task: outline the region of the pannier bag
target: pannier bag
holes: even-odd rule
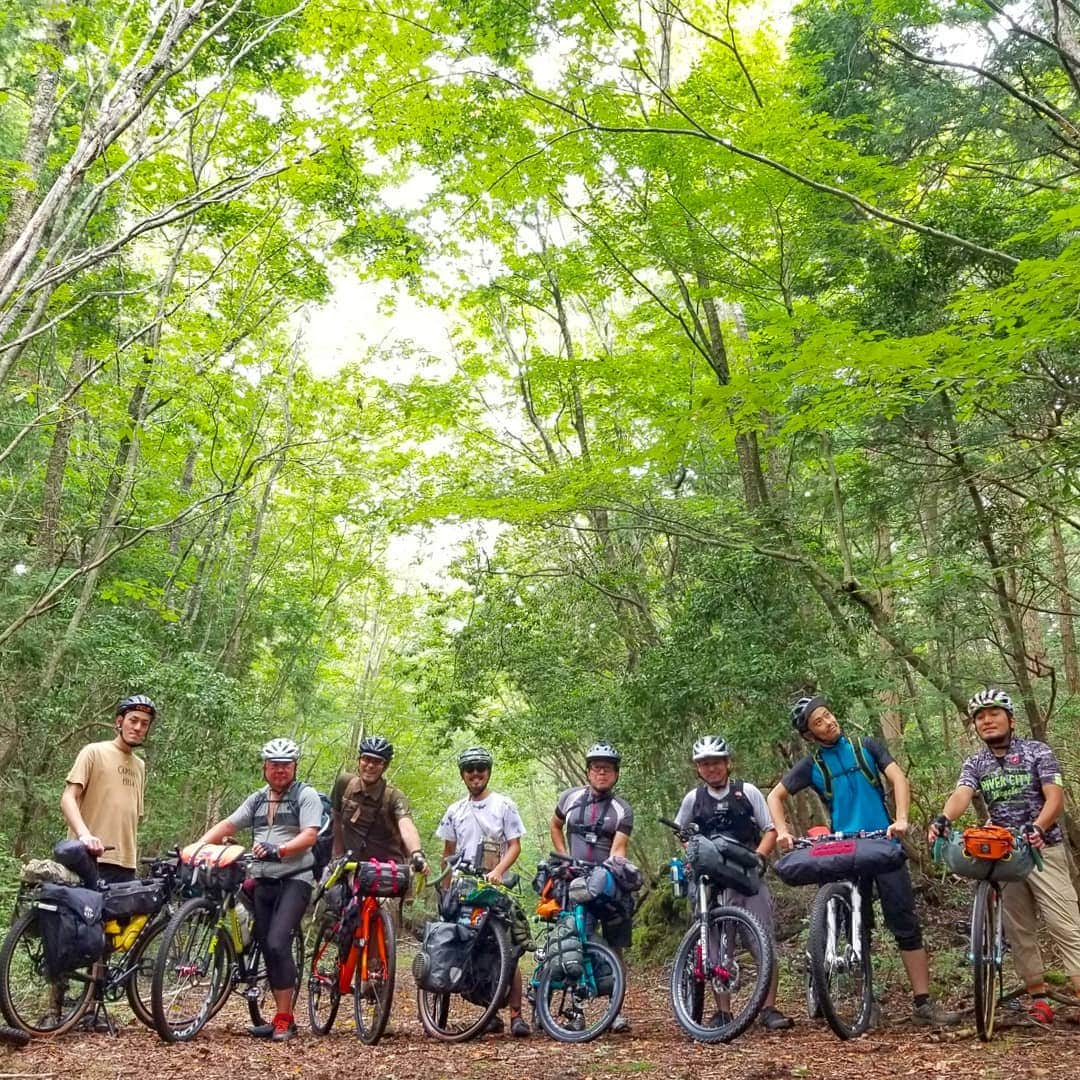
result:
[[[391,861],[385,862],[372,859],[358,865],[356,873],[356,887],[359,892],[372,897],[392,897],[403,896],[408,890],[411,876],[408,866]]]
[[[470,952],[466,976],[462,988],[462,996],[469,1002],[484,1007],[490,1004],[497,988],[501,970],[501,955],[493,937],[486,933],[474,939]],[[508,980],[504,993],[504,1000],[500,1002],[500,1007],[504,1006],[511,986]]]
[[[952,831],[941,843],[939,858],[951,873],[968,878],[1004,883],[1025,880],[1035,867],[1035,859],[1029,844],[1021,838],[1014,836],[1010,830],[991,826]]]
[[[688,843],[686,850],[686,861],[695,875],[706,878],[715,885],[724,888],[730,888],[746,896],[755,895],[760,889],[759,859],[756,853],[723,836],[709,838],[702,835],[694,835]]]
[[[41,888],[36,904],[44,950],[45,968],[50,979],[55,979],[66,973],[87,967],[101,957],[105,949],[105,938],[102,922],[103,896],[99,891],[50,883],[44,883]]]
[[[615,976],[610,962],[593,950],[591,954],[593,973],[597,986],[598,997],[610,997],[614,989]]]
[[[160,881],[135,881],[117,883],[106,887],[103,893],[103,916],[104,920],[128,918],[137,915],[153,915],[162,908],[166,901],[166,893],[164,883]]]
[[[625,893],[632,893],[638,891],[644,883],[644,876],[638,867],[623,856],[611,856],[601,865],[613,875],[615,883],[618,889]]]
[[[584,954],[573,914],[565,913],[560,916],[548,937],[545,952],[545,961],[552,965],[555,973],[561,978],[576,980],[583,974]]]
[[[193,843],[181,850],[181,866],[180,881],[185,886],[227,892],[239,888],[243,881],[247,866],[242,858],[244,854],[243,845],[203,844]]]
[[[434,993],[459,993],[465,984],[469,971],[471,949],[476,937],[476,929],[466,925],[452,922],[433,921],[427,924],[422,945],[414,958],[412,972],[417,985],[422,989]]]
[[[780,858],[775,865],[776,873],[785,884],[794,885],[823,884],[840,880],[873,877],[899,869],[907,858],[900,844],[887,838],[853,838],[841,840],[818,842],[809,847],[797,848]]]

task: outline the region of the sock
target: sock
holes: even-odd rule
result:
[[[917,1008],[929,1003],[930,995],[926,993],[914,995],[914,1004]]]

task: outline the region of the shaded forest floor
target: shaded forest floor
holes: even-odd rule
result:
[[[1021,1021],[1007,1024],[991,1044],[981,1044],[969,1024],[937,1035],[904,1022],[911,1003],[907,995],[891,994],[884,1004],[883,1028],[848,1044],[838,1041],[824,1024],[807,1020],[795,993],[780,1003],[797,1019],[793,1031],[768,1034],[758,1026],[729,1046],[700,1046],[683,1036],[670,1016],[664,971],[655,968],[634,970],[625,1011],[634,1024],[631,1034],[605,1037],[579,1047],[557,1044],[540,1035],[524,1040],[492,1035],[461,1046],[445,1046],[425,1037],[418,1022],[407,956],[403,956],[391,1030],[376,1048],[363,1047],[351,1034],[345,1005],[334,1032],[324,1039],[309,1034],[300,1013],[301,1035],[287,1044],[266,1044],[246,1036],[246,1010],[235,1001],[190,1044],[168,1046],[132,1019],[115,1038],[102,1034],[76,1033],[16,1051],[0,1051],[0,1080],[15,1078],[113,1080],[131,1077],[177,1080],[229,1080],[257,1076],[352,1080],[359,1075],[397,1080],[518,1080],[606,1080],[635,1075],[670,1078],[727,1077],[749,1080],[776,1078],[828,1078],[868,1080],[884,1077],[942,1077],[990,1080],[1075,1076],[1080,1045],[1080,1017],[1060,1010],[1055,1027],[1046,1031]]]

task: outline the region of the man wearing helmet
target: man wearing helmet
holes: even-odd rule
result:
[[[149,697],[137,693],[119,702],[114,719],[115,737],[110,740],[92,743],[82,747],[68,775],[59,806],[69,827],[71,837],[80,840],[91,854],[98,857],[99,878],[107,883],[135,880],[137,864],[137,827],[144,810],[145,764],[133,751],[144,744],[157,709]]]
[[[698,775],[702,783],[685,795],[675,819],[682,829],[694,823],[702,835],[711,838],[723,836],[756,850],[764,866],[776,843],[776,831],[763,794],[754,784],[731,777],[731,754],[726,740],[717,735],[708,735],[694,742],[692,758]],[[775,939],[773,907],[768,887],[763,880],[755,896],[746,897],[732,891],[727,902],[745,909],[755,916],[769,935]],[[778,972],[775,968],[761,1015],[761,1022],[770,1032],[792,1028],[794,1022],[775,1007]],[[719,1014],[715,1019],[718,1024],[726,1020]]]
[[[265,786],[252,793],[229,817],[217,823],[197,841],[201,844],[219,844],[249,827],[253,834],[251,874],[255,881],[253,896],[254,932],[266,959],[269,983],[277,1010],[271,1023],[248,1028],[251,1035],[285,1042],[297,1033],[292,1010],[297,974],[292,948],[292,934],[299,928],[313,888],[313,848],[322,819],[322,802],[315,789],[296,780],[300,748],[291,738],[273,738],[261,750]]]
[[[613,791],[618,780],[621,755],[610,743],[597,742],[586,753],[586,785],[566,790],[560,794],[550,825],[550,838],[555,851],[567,855],[567,836],[569,840],[569,856],[576,861],[599,864],[611,856],[626,856],[634,816],[630,805]],[[632,900],[627,896],[613,916],[601,920],[603,938],[621,958],[624,949],[632,943]],[[610,1029],[616,1033],[629,1031],[629,1021],[620,1013]]]
[[[907,833],[911,792],[906,774],[879,740],[845,736],[825,697],[817,695],[797,700],[791,711],[792,726],[816,749],[798,761],[771,791],[767,800],[777,831],[777,843],[783,851],[791,850],[793,843],[783,805],[792,794],[811,787],[826,806],[832,831],[848,833],[883,830],[897,841]],[[886,926],[895,938],[914,996],[912,1019],[917,1024],[941,1026],[957,1023],[958,1014],[945,1011],[931,997],[928,955],[924,946],[909,872],[906,866],[874,878]],[[882,777],[887,778],[892,788],[897,818],[892,821],[885,799]]]
[[[1031,1016],[1041,1023],[1051,1023],[1055,1014],[1046,997],[1045,967],[1038,942],[1040,916],[1059,951],[1074,994],[1080,995],[1080,910],[1071,877],[1059,819],[1065,805],[1061,769],[1053,750],[1045,743],[1016,736],[1014,729],[1014,706],[1007,693],[998,689],[986,689],[974,695],[968,706],[969,716],[985,747],[963,763],[957,787],[927,832],[931,844],[969,809],[976,791],[982,793],[993,825],[1021,831],[1032,846],[1041,850],[1044,867],[1024,880],[1003,885],[1004,922],[1016,969],[1032,999]]]
[[[333,854],[336,859],[348,851],[359,860],[373,859],[403,863],[408,860],[417,872],[427,870],[418,831],[412,820],[410,803],[403,792],[386,782],[383,775],[394,754],[394,747],[384,736],[364,736],[358,748],[358,769],[356,774],[342,773],[338,778],[331,794],[332,817],[334,834]]]
[[[444,842],[443,857],[447,858],[459,851],[476,868],[485,870],[488,881],[499,882],[518,858],[525,829],[515,803],[508,797],[490,790],[489,786],[494,756],[484,747],[471,747],[461,752],[458,759],[459,771],[469,793],[448,808],[435,832]],[[520,972],[515,965],[509,996],[511,1019],[510,1031],[513,1036],[526,1037],[532,1033],[522,1014],[522,980]],[[504,1030],[502,1019],[496,1015],[488,1029],[497,1032]]]

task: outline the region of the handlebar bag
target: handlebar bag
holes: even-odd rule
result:
[[[182,885],[188,888],[200,886],[205,889],[227,892],[237,889],[243,883],[246,867],[242,858],[245,852],[244,846],[236,844],[201,844],[193,843],[182,849],[180,857],[180,880]]]
[[[356,872],[357,891],[373,897],[394,897],[404,895],[408,890],[411,878],[410,868],[406,865],[391,861],[384,862],[372,859],[360,864]]]
[[[907,858],[900,844],[887,838],[855,838],[817,842],[809,847],[796,848],[779,859],[775,865],[776,873],[785,884],[797,886],[812,884],[820,884],[847,879],[871,878],[899,869]]]
[[[701,835],[694,835],[688,843],[686,850],[686,862],[696,876],[705,878],[718,887],[732,889],[746,896],[755,895],[761,887],[757,855],[739,844],[722,836],[711,838]]]
[[[950,872],[967,878],[1005,883],[1024,880],[1036,866],[1031,847],[1022,838],[1016,837],[1008,830],[999,830],[1008,835],[1008,847],[1004,854],[999,854],[1004,846],[1001,836],[986,836],[989,828],[974,828],[961,831],[953,829],[942,845],[940,859]],[[1000,831],[992,827],[995,834]]]

